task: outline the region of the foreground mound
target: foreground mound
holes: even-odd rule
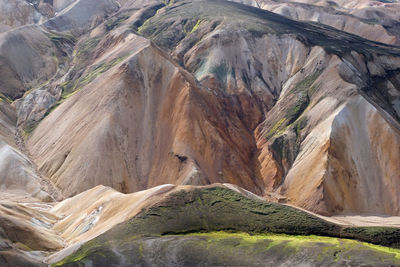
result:
[[[395,248],[400,248],[400,228],[378,227],[352,227],[327,221],[326,218],[285,205],[267,202],[258,196],[237,186],[229,184],[214,184],[207,186],[184,186],[164,185],[131,194],[123,194],[108,187],[98,186],[59,203],[31,203],[6,201],[0,202],[0,266],[24,266],[54,264],[74,266],[81,263],[96,266],[122,266],[132,264],[157,265],[165,260],[165,265],[178,264],[185,265],[193,263],[217,265],[224,261],[228,264],[237,265],[247,265],[246,262],[262,262],[277,261],[283,264],[302,263],[301,259],[307,259],[304,264],[329,264],[336,259],[347,260],[348,255],[355,253],[360,256],[351,259],[351,264],[366,263],[376,265],[380,263],[396,264],[398,252]],[[349,238],[394,248],[374,246],[340,238]],[[240,255],[245,253],[250,256],[244,260],[239,257],[226,260],[229,255]],[[231,234],[209,234],[217,231],[225,231]],[[362,257],[363,253],[369,253],[370,257]],[[250,237],[240,233],[248,233],[255,237]],[[188,252],[195,253],[198,257],[191,256]],[[300,245],[299,237],[305,241]],[[293,249],[298,245],[302,246],[297,250]],[[160,256],[154,258],[152,252]],[[292,236],[276,236],[277,234]],[[213,249],[214,245],[220,249]]]
[[[214,264],[228,263],[238,265],[247,264],[242,257],[234,257],[227,261],[226,257],[243,254],[250,250],[256,253],[248,258],[248,262],[269,261],[276,261],[279,254],[272,252],[276,250],[281,253],[282,264],[298,262],[302,258],[308,258],[307,263],[332,263],[342,248],[347,250],[342,256],[355,252],[359,255],[350,263],[385,263],[386,259],[395,264],[397,249],[391,254],[388,249],[378,250],[356,241],[309,237],[313,235],[353,238],[389,246],[399,247],[400,228],[360,228],[341,226],[327,221],[308,213],[288,206],[262,201],[252,194],[229,185],[219,186],[214,185],[203,187],[171,187],[169,191],[157,196],[157,201],[150,201],[151,205],[145,208],[131,219],[116,226],[81,246],[77,251],[63,260],[61,256],[66,257],[65,252],[50,258],[50,264],[59,261],[58,265],[73,266],[78,263],[100,265],[106,262],[108,266],[122,266],[134,263],[155,264],[159,261],[166,265],[175,263],[185,265],[190,264],[191,253],[199,254],[199,259],[195,257],[191,259],[200,264]],[[246,237],[236,234],[228,235],[221,238],[215,235],[191,236],[186,234],[215,231],[244,232],[258,235],[268,233],[274,233],[307,236],[304,240],[305,244],[300,250],[296,250],[296,237],[282,237],[278,243],[270,243],[278,237]],[[371,255],[382,254],[378,257],[363,258],[363,253],[358,253],[365,250]],[[285,247],[285,243],[291,244],[286,251],[279,248]],[[355,251],[346,249],[351,246]],[[214,245],[220,249],[212,249]],[[159,255],[155,258],[152,253]],[[202,257],[207,253],[209,257]],[[323,252],[327,253],[325,258]]]

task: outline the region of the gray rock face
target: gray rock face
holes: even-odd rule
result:
[[[57,99],[61,93],[61,89],[59,89],[59,94],[56,96],[52,95],[49,91],[41,89],[34,91],[26,96],[26,97],[16,102],[16,106],[18,119],[17,126],[29,125],[33,125],[37,123],[44,117],[46,113],[50,108],[56,104]]]
[[[14,99],[22,96],[25,91],[30,88],[51,78],[57,69],[56,63],[53,56],[56,52],[54,45],[50,39],[45,34],[39,26],[24,26],[0,35],[0,77],[4,77],[0,86],[0,92]]]
[[[42,16],[31,4],[26,1],[20,0],[15,0],[11,1],[7,0],[0,0],[0,33],[10,30],[14,28],[28,24],[37,23]]]
[[[101,22],[107,17],[118,10],[120,6],[117,1],[113,0],[79,0],[74,3],[70,6],[61,12],[55,17],[44,23],[44,26],[49,29],[64,32],[68,31],[72,31],[78,34],[85,30],[87,30],[97,25]]]

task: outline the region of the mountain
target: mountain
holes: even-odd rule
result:
[[[11,0],[0,5],[0,262],[11,266],[52,264],[70,266],[81,264],[128,266],[134,261],[144,265],[221,265],[251,265],[268,262],[284,265],[398,264],[397,236],[400,223],[400,45],[400,2],[394,1],[259,0],[255,1],[195,0],[158,1],[74,0],[33,1]],[[225,258],[226,251],[233,251],[239,256],[258,250],[249,258]],[[305,237],[303,250],[282,250],[283,245],[296,246]],[[187,248],[191,247],[199,253],[195,258]],[[320,242],[330,249],[327,255],[320,246]],[[351,254],[360,255],[348,261],[344,260]],[[259,248],[268,243],[267,250]]]

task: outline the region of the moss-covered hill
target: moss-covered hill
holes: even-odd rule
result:
[[[327,222],[308,213],[290,207],[249,198],[231,190],[219,187],[207,187],[173,192],[155,205],[144,210],[129,221],[118,226],[85,244],[76,252],[65,259],[57,265],[75,266],[79,262],[83,263],[89,260],[97,267],[106,262],[108,266],[132,263],[157,264],[165,261],[165,265],[176,263],[181,265],[190,264],[187,260],[213,265],[224,262],[239,265],[261,261],[280,262],[284,263],[297,262],[305,257],[309,259],[308,263],[338,263],[342,260],[356,264],[364,261],[371,264],[384,263],[399,264],[399,250],[364,244],[357,241],[324,237],[320,236],[346,237],[399,248],[400,229],[390,228],[347,228]],[[230,234],[194,234],[215,232],[224,231]],[[293,236],[278,236],[270,234],[288,234]],[[237,233],[250,233],[252,237]],[[239,255],[251,255],[248,259]],[[354,261],[349,257],[356,254]],[[158,257],[152,257],[153,253],[157,253]],[[370,256],[365,259],[364,254]],[[199,257],[190,256],[194,254]]]

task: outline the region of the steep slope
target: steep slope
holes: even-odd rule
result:
[[[399,186],[397,157],[399,152],[399,129],[392,128],[381,114],[369,103],[361,97],[354,97],[347,103],[335,111],[333,115],[313,129],[301,144],[300,152],[288,173],[282,186],[278,191],[281,195],[285,195],[290,203],[326,214],[349,213],[359,212],[365,214],[398,214],[398,200],[396,190]],[[323,111],[323,105],[329,105],[328,100],[321,103],[314,112]],[[282,147],[283,153],[288,148]],[[300,190],[304,194],[297,194]],[[390,147],[387,151],[385,148]]]
[[[251,140],[251,136],[237,126],[241,122],[227,108],[218,102],[215,95],[205,88],[198,87],[192,77],[173,63],[160,51],[147,40],[130,33],[122,39],[116,36],[120,42],[118,52],[129,47],[130,56],[119,55],[120,62],[85,86],[68,99],[42,121],[28,140],[28,147],[40,169],[60,187],[67,197],[88,189],[97,184],[111,186],[123,192],[133,192],[164,183],[187,184],[206,184],[221,181],[231,181],[245,187],[257,190],[257,186],[248,173],[252,171],[245,167],[251,152],[246,146],[235,145]],[[237,136],[228,135],[230,129],[239,129]],[[215,119],[220,112],[225,112],[225,117],[220,120]],[[106,64],[107,57],[98,60]]]

